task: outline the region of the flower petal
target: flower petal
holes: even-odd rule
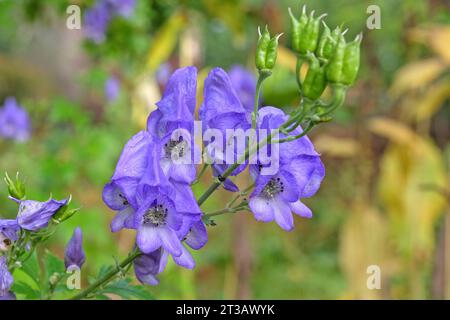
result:
[[[146,225],[142,225],[142,226],[138,228],[136,239],[139,249],[144,253],[150,253],[160,248],[162,244],[162,242],[159,236],[158,228]]]

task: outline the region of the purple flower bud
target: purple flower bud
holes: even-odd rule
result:
[[[16,241],[18,237],[17,234],[19,227],[16,220],[10,219],[0,219],[0,251],[8,251],[14,241]]]
[[[105,81],[105,87],[104,89],[106,98],[110,103],[114,102],[117,98],[120,92],[120,81],[116,77],[112,76]]]
[[[79,268],[81,268],[85,261],[85,254],[83,248],[82,241],[83,243],[82,235],[82,231],[78,226],[74,231],[73,235],[69,241],[66,247],[64,260],[66,268],[75,265]]]
[[[110,7],[111,13],[115,15],[119,15],[125,17],[130,17],[133,13],[135,6],[135,0],[106,0],[107,3]]]
[[[49,222],[52,217],[57,211],[68,203],[68,198],[60,201],[52,199],[45,202],[41,202],[32,200],[20,200],[10,197],[11,199],[19,204],[19,210],[17,218],[17,222],[22,229],[33,231],[37,231],[43,228],[47,227]]]
[[[8,269],[6,258],[4,256],[0,256],[0,300],[11,300],[15,299],[15,296],[9,291],[14,281],[14,280],[11,274]]]
[[[27,141],[30,137],[31,131],[31,127],[29,117],[27,112],[19,105],[14,97],[8,97],[4,103],[3,108],[0,108],[0,136],[1,136],[7,139],[12,139],[21,142]]]
[[[109,23],[111,16],[110,11],[106,3],[100,1],[93,7],[87,10],[84,16],[84,28],[86,37],[97,43],[103,42],[105,38],[105,33]]]
[[[168,253],[161,248],[160,248],[148,254],[144,254],[140,256],[134,260],[134,266],[135,274],[138,280],[142,283],[150,285],[159,285],[159,280],[155,277],[159,274],[165,269],[167,263]]]

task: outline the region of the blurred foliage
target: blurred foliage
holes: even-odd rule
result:
[[[0,168],[11,173],[18,171],[26,178],[30,197],[43,200],[52,192],[56,198],[73,194],[74,205],[82,208],[79,214],[61,227],[49,247],[60,257],[74,227],[80,225],[84,231],[87,261],[83,276],[96,274],[101,265],[114,262],[113,256],[126,254],[133,244],[133,233],[110,234],[108,224],[113,214],[102,204],[101,191],[104,183],[109,179],[122,146],[134,132],[145,126],[146,117],[160,97],[165,84],[163,72],[194,63],[199,69],[200,80],[204,78],[211,67],[241,64],[254,71],[253,52],[256,41],[256,26],[269,24],[274,33],[283,32],[277,67],[263,88],[264,103],[288,109],[297,104],[294,79],[295,57],[290,50],[287,7],[298,8],[304,3],[311,9],[328,13],[327,22],[331,27],[342,23],[355,33],[364,32],[362,67],[357,85],[349,94],[345,107],[337,112],[334,123],[318,128],[312,137],[326,164],[327,176],[319,193],[307,202],[315,214],[312,220],[296,219],[296,230],[287,234],[274,225],[257,223],[249,214],[219,218],[210,230],[210,242],[203,250],[193,253],[198,264],[194,272],[170,265],[161,278],[160,286],[148,289],[152,296],[139,291],[129,294],[159,298],[326,298],[450,298],[450,244],[445,235],[449,233],[450,155],[450,8],[446,0],[338,0],[277,1],[247,0],[220,1],[140,0],[132,19],[116,18],[108,28],[106,41],[97,45],[83,40],[82,31],[65,29],[65,9],[70,2],[87,9],[94,1],[70,1],[0,0],[0,101],[9,95],[15,95],[31,114],[33,121],[33,139],[24,145],[0,140]],[[117,101],[108,104],[103,95],[103,83],[112,73],[121,80],[121,93]],[[367,8],[371,3],[381,7],[382,27],[379,31],[366,29]],[[382,290],[367,290],[367,268],[370,264],[380,266],[382,273]],[[206,203],[205,211],[224,205],[230,195],[222,191]],[[23,274],[15,289],[31,297],[34,284]],[[0,215],[13,218],[15,206],[7,201],[0,201]],[[206,179],[194,187],[197,195],[206,187]],[[128,284],[121,282],[110,290],[123,290]],[[0,199],[6,199],[6,188],[0,188]],[[201,98],[202,84],[199,80],[198,91]],[[243,223],[245,233],[237,228]]]

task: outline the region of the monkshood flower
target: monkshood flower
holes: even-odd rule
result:
[[[111,13],[114,15],[119,15],[125,17],[130,17],[133,13],[135,7],[136,1],[134,0],[106,0],[107,3],[110,7]]]
[[[14,280],[11,274],[8,269],[6,258],[4,256],[0,256],[0,300],[13,300],[15,299],[15,295],[11,292],[10,293],[10,289],[14,281]]]
[[[280,167],[277,173],[272,175],[266,175],[260,174],[262,165],[250,165],[250,171],[255,180],[255,187],[249,199],[249,206],[255,217],[258,221],[269,222],[275,220],[278,225],[285,230],[289,231],[294,228],[292,212],[303,217],[310,218],[312,214],[311,210],[300,201],[300,199],[311,197],[317,192],[324,177],[325,171],[323,164],[309,139],[305,136],[297,140],[281,144],[278,159]],[[286,117],[282,111],[278,109],[270,107],[265,107],[260,110],[260,117],[258,123],[260,128],[271,129],[278,128],[280,124],[286,121]],[[297,128],[293,134],[296,135],[301,133],[301,128]]]
[[[152,136],[161,139],[161,143],[160,162],[164,173],[168,178],[178,182],[186,183],[190,184],[195,180],[196,170],[194,159],[194,155],[200,153],[194,143],[193,134],[194,114],[196,101],[197,71],[195,67],[184,67],[176,70],[170,78],[164,92],[162,99],[155,104],[159,107],[149,115],[147,123],[147,130]]]
[[[81,268],[85,261],[85,253],[83,247],[83,238],[82,231],[78,226],[74,231],[74,232],[66,247],[64,259],[64,262],[67,269],[70,267],[75,265],[79,268]]]
[[[91,8],[86,10],[84,17],[84,28],[86,37],[97,43],[103,42],[105,38],[105,34],[111,18],[109,7],[105,1],[99,1]]]
[[[207,152],[209,156],[213,161],[213,174],[217,176],[221,175],[229,165],[224,163],[226,156],[224,152],[230,144],[233,137],[227,137],[227,129],[241,129],[245,131],[251,127],[251,114],[244,108],[235,91],[228,76],[224,70],[220,68],[214,68],[209,74],[205,81],[204,88],[204,101],[199,111],[199,117],[203,124],[203,130],[212,129],[216,129],[222,131],[223,140],[217,139],[213,143],[205,142]],[[230,191],[238,191],[237,187],[230,179],[224,180],[224,188]],[[244,162],[234,170],[231,175],[234,176],[245,170],[246,165]],[[235,149],[233,150],[235,162],[244,151],[237,148],[237,144],[234,144]]]
[[[0,110],[0,136],[7,139],[12,139],[20,142],[24,142],[30,138],[31,130],[30,120],[27,112],[19,105],[14,97],[8,97],[5,101],[3,106]]]
[[[163,272],[167,264],[169,254],[162,247],[148,254],[143,254],[134,261],[134,268],[136,276],[140,282],[151,285],[155,285],[160,284],[157,275]],[[196,221],[192,219],[184,219],[183,225],[179,231],[179,237],[181,234],[185,244],[195,250],[198,250],[206,244],[208,238],[206,228],[203,222],[199,219]],[[192,270],[195,266],[195,262],[187,249],[183,246],[183,252],[179,257],[173,256],[173,260],[179,265]]]
[[[19,229],[19,226],[16,219],[0,219],[0,251],[8,251],[12,244],[12,243],[16,241],[18,237],[17,233]]]
[[[64,206],[68,204],[69,199],[65,199],[60,201],[53,199],[51,199],[45,202],[41,202],[32,200],[20,200],[10,197],[11,199],[19,204],[19,209],[17,217],[17,222],[19,226],[23,229],[31,231],[37,231],[43,228],[47,227],[51,219],[56,212]]]
[[[254,107],[254,99],[256,92],[256,78],[254,74],[240,65],[234,65],[229,71],[229,76],[231,83],[243,106],[248,112],[252,112]]]
[[[97,43],[100,43],[104,41],[106,31],[110,22],[115,16],[130,17],[134,11],[135,5],[135,0],[99,0],[94,6],[86,11],[84,18],[84,24],[86,36],[90,39]]]
[[[143,176],[146,169],[150,165],[149,156],[153,139],[146,131],[141,131],[134,136],[126,143],[118,161],[115,171],[109,183],[105,185],[103,192],[103,201],[109,208],[118,212],[111,223],[111,231],[116,232],[124,228],[134,228],[134,214],[137,209],[137,204],[135,198],[136,189],[140,180]]]
[[[119,95],[120,91],[120,83],[119,79],[114,76],[110,76],[105,83],[105,85],[104,90],[106,99],[111,103],[115,101]]]
[[[168,253],[161,248],[147,254],[143,254],[134,260],[134,268],[135,274],[138,280],[142,283],[150,285],[158,285],[159,281],[156,276],[164,271],[167,264],[168,258]]]

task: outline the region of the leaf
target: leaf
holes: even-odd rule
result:
[[[319,153],[337,157],[351,157],[357,154],[360,150],[360,146],[357,141],[351,138],[336,137],[331,135],[320,135],[315,139],[314,144]]]
[[[446,70],[446,65],[441,60],[434,58],[408,64],[397,71],[394,81],[390,89],[390,94],[395,98],[399,97],[406,92],[411,90],[423,88],[433,81],[442,73]]]
[[[47,275],[48,278],[52,276],[55,272],[60,274],[65,273],[65,266],[63,261],[58,257],[54,255],[49,251],[46,251],[45,262],[46,269]]]
[[[24,263],[20,269],[23,272],[29,276],[38,287],[40,287],[39,277],[39,266],[38,264],[36,252],[34,252],[28,260]]]
[[[39,299],[40,297],[40,292],[31,287],[30,285],[24,282],[20,281],[16,282],[15,281],[11,289],[16,295],[19,294],[24,295],[25,300],[26,299]]]
[[[446,79],[439,82],[428,88],[424,94],[415,104],[414,108],[411,108],[415,117],[417,121],[421,121],[430,119],[439,109],[443,104],[444,106],[445,101],[450,99],[450,79]]]
[[[131,285],[131,278],[126,279],[120,279],[113,282],[108,285],[103,289],[97,292],[100,296],[104,296],[107,294],[114,294],[119,296],[125,299],[130,299],[134,298],[146,300],[154,300],[154,298],[147,290],[144,286],[138,285]]]

